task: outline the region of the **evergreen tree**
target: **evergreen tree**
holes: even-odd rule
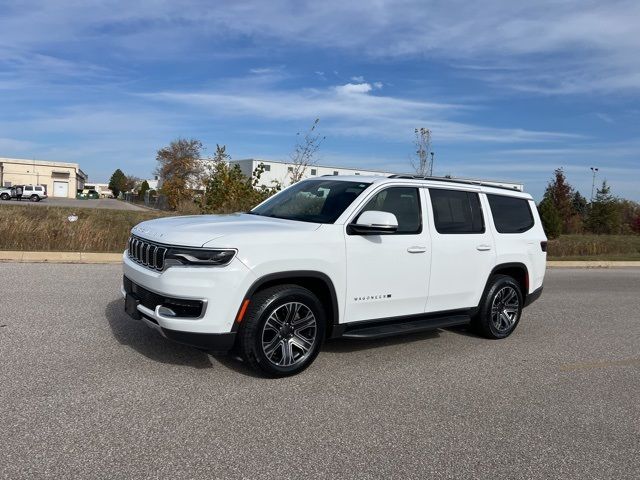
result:
[[[592,233],[601,234],[614,234],[619,232],[621,224],[620,217],[620,212],[616,198],[611,193],[610,188],[605,180],[597,191],[595,198],[590,207],[587,223],[589,229]]]
[[[538,208],[539,214],[547,237],[551,239],[556,238],[561,234],[562,228],[562,219],[552,200],[546,197],[539,205]]]
[[[574,190],[567,181],[562,168],[559,168],[554,171],[554,176],[547,186],[544,195],[543,200],[551,203],[560,219],[561,225],[560,233],[571,233],[575,222],[576,213],[573,206]],[[547,206],[547,212],[551,211]]]
[[[120,192],[123,192],[127,190],[127,177],[120,169],[116,169],[112,175],[110,179],[108,187],[116,198],[119,196]]]
[[[148,184],[147,180],[144,180],[141,184],[139,188],[138,193],[141,198],[144,198],[145,194],[150,188],[149,184]]]

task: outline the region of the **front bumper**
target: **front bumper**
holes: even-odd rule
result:
[[[163,315],[163,310],[157,308],[159,302],[150,301],[145,296],[138,307],[139,313],[157,323],[159,327],[171,330],[202,334],[225,334],[234,330],[236,316],[246,293],[255,280],[255,276],[239,259],[234,259],[229,265],[222,267],[171,267],[161,272],[144,267],[133,261],[124,253],[123,258],[123,274],[130,281],[157,296],[163,296],[193,302],[201,302],[203,306],[201,315],[189,318],[177,311],[178,316]]]
[[[215,354],[223,354],[228,352],[233,346],[235,342],[236,332],[220,333],[199,333],[180,331],[162,327],[160,323],[166,319],[162,314],[159,306],[152,310],[139,303],[139,301],[134,294],[128,294],[122,286],[121,292],[126,301],[125,310],[133,319],[142,321],[149,327],[157,331],[164,337],[170,340],[209,352]]]

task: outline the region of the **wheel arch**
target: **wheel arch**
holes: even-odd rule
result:
[[[330,308],[325,308],[326,320],[326,337],[330,338],[333,332],[334,326],[339,323],[339,312],[338,301],[335,287],[329,276],[322,272],[307,270],[297,270],[295,271],[286,271],[269,274],[262,276],[251,285],[243,297],[243,305],[247,300],[251,300],[255,293],[266,288],[283,284],[295,284],[308,289],[318,297],[323,306],[327,306]],[[239,326],[239,322],[235,321],[233,327],[234,332]],[[242,308],[242,304],[238,310],[239,315]]]
[[[513,278],[520,286],[524,302],[529,292],[529,272],[527,267],[524,263],[516,262],[510,262],[508,263],[503,263],[495,266],[492,270],[486,283],[487,287],[491,278],[491,277],[497,274],[507,275]]]

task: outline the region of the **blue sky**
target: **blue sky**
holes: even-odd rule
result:
[[[598,166],[615,194],[640,201],[640,1],[471,2],[387,1],[349,2],[329,0],[311,2],[278,0],[222,2],[186,1],[0,1],[0,156],[79,162],[93,181],[106,181],[116,167],[142,178],[153,175],[156,151],[178,136],[201,139],[212,154],[216,143],[225,144],[233,158],[287,159],[294,146],[296,133],[309,127],[316,117],[320,118],[320,132],[327,137],[320,150],[320,163],[409,172],[414,127],[431,128],[436,159],[434,174],[521,181],[539,199],[555,167],[564,167],[570,182],[589,197],[591,188],[590,166]]]

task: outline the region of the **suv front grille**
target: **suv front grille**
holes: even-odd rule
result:
[[[128,255],[131,259],[144,266],[155,270],[162,271],[165,264],[165,257],[167,252],[167,248],[139,238],[135,236],[130,236],[128,243]]]

